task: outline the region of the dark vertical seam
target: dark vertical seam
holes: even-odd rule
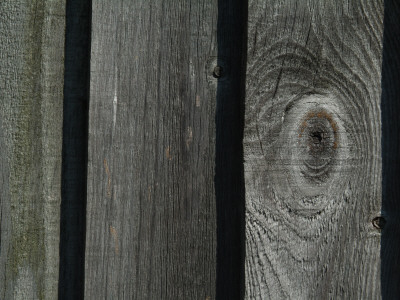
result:
[[[62,158],[61,218],[60,223],[60,247],[59,251],[60,259],[58,294],[59,299],[83,299],[84,295],[86,222],[88,145],[89,102],[90,84],[90,58],[91,36],[91,0],[66,0],[65,52],[64,75],[63,131]]]
[[[218,49],[218,65],[222,67],[223,72],[221,78],[218,79],[217,92],[217,102],[215,119],[216,125],[216,154],[215,185],[217,216],[217,272],[216,299],[243,299],[245,292],[245,196],[243,154],[244,110],[247,49],[247,25],[248,1],[236,0],[218,0],[218,9],[217,37]]]

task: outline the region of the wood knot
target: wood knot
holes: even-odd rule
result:
[[[255,132],[259,137],[261,150],[265,159],[271,161],[271,180],[266,181],[270,186],[274,185],[274,193],[279,194],[286,207],[290,208],[294,214],[309,217],[324,213],[327,206],[331,205],[333,201],[339,199],[342,190],[346,188],[349,181],[347,169],[353,166],[345,162],[349,158],[348,125],[347,114],[339,99],[334,94],[313,92],[282,98],[282,104],[276,112],[262,112],[263,118],[269,118],[273,119],[276,114],[276,121],[264,120],[273,124],[268,128],[262,127],[264,121],[260,119],[255,128]]]
[[[301,137],[306,129],[315,129],[318,127],[315,125],[323,125],[323,127],[330,128],[333,134],[334,139],[333,142],[332,147],[336,149],[338,146],[338,130],[337,125],[333,118],[331,114],[323,110],[321,110],[316,112],[314,111],[309,112],[303,120],[301,124],[300,129],[299,137]],[[314,138],[318,138],[318,142],[321,143],[321,142],[325,136],[323,131],[316,129],[311,134]]]
[[[302,175],[315,183],[323,182],[328,177],[331,167],[335,160],[335,156],[338,145],[338,127],[331,114],[322,109],[321,110],[308,112],[301,122],[298,135],[299,139],[300,151],[299,156],[302,160]]]

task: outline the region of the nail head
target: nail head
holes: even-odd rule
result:
[[[384,227],[386,223],[386,221],[384,217],[380,216],[376,217],[372,220],[372,225],[377,229],[382,230]]]
[[[213,76],[214,78],[218,78],[222,77],[222,70],[223,70],[221,66],[215,66],[213,72]]]

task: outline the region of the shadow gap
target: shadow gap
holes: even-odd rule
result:
[[[400,203],[399,201],[400,189],[400,76],[400,4],[397,0],[384,0],[384,23],[383,44],[382,75],[381,88],[382,86],[381,107],[382,129],[382,215],[386,222],[382,231],[381,244],[381,283],[382,299],[400,299]]]
[[[243,299],[245,291],[245,193],[243,155],[243,143],[246,69],[247,45],[247,31],[248,1],[232,0],[218,0],[218,14],[217,33],[218,55],[217,63],[218,69],[217,102],[215,122],[216,126],[216,164],[215,187],[217,207],[217,270],[216,299]]]
[[[62,168],[61,213],[60,234],[60,262],[58,299],[84,299],[85,241],[86,237],[86,203],[87,181],[88,145],[88,131],[90,56],[91,26],[91,0],[66,0],[66,9],[65,52],[64,75],[63,133]]]

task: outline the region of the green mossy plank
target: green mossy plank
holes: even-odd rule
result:
[[[65,7],[65,1],[36,1],[10,0],[0,2],[0,97],[2,102],[0,108],[1,132],[0,138],[1,164],[0,170],[1,182],[1,231],[0,274],[0,299],[56,299],[58,280],[59,212],[61,188],[61,162],[62,120]]]

